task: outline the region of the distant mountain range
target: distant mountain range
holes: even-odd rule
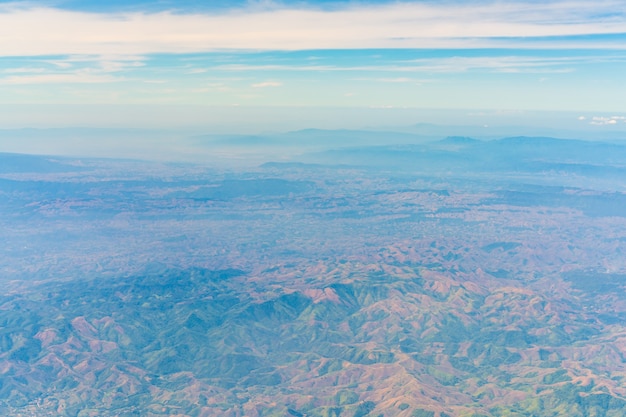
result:
[[[22,153],[33,153],[76,156],[98,156],[200,162],[204,159],[216,162],[216,151],[222,159],[229,156],[246,155],[249,159],[254,152],[263,154],[265,163],[271,161],[271,154],[293,156],[306,151],[368,146],[419,145],[452,137],[458,141],[460,137],[476,138],[481,141],[492,141],[521,134],[525,137],[572,138],[600,140],[619,144],[626,140],[626,130],[621,131],[613,126],[605,128],[573,130],[532,129],[517,127],[448,126],[421,123],[412,126],[353,130],[305,129],[286,132],[243,134],[206,133],[199,129],[159,130],[111,128],[0,129],[0,151]]]

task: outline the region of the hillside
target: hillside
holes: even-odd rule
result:
[[[299,160],[264,165],[254,170],[221,172],[195,165],[165,165],[113,160],[64,160],[62,164],[82,169],[61,171],[50,157],[29,157],[30,169],[0,174],[0,220],[5,240],[0,245],[2,292],[0,296],[0,413],[5,415],[128,416],[132,415],[237,416],[445,417],[450,416],[623,416],[626,409],[626,262],[626,215],[620,169],[622,147],[614,151],[601,170],[579,170],[581,164],[598,164],[600,152],[587,142],[571,142],[567,154],[551,151],[563,143],[540,139],[538,149],[519,138],[490,143],[456,138],[405,153],[399,161],[446,158],[466,159],[471,170],[425,172],[421,166],[350,166],[344,157],[356,149],[304,156]],[[490,146],[489,159],[506,158],[507,162],[492,170],[470,156]],[[541,161],[561,168],[537,171],[528,167]],[[358,152],[374,154],[374,148],[361,148]]]

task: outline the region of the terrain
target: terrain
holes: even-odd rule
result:
[[[626,145],[550,138],[509,137],[490,141],[453,137],[427,143],[334,146],[331,140],[250,169],[217,169],[201,164],[177,164],[123,160],[0,154],[0,281],[0,412],[5,415],[130,416],[430,416],[623,416],[626,410],[626,187]],[[228,144],[232,149],[251,145],[238,139]],[[269,153],[282,144],[266,144]]]

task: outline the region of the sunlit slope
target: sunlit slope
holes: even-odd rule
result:
[[[237,270],[153,270],[145,275],[80,283],[48,283],[2,298],[2,384],[0,394],[5,412],[51,412],[116,415],[141,410],[159,415],[286,415],[289,409],[293,415],[354,415],[371,408],[373,415],[419,416],[420,410],[451,415],[564,415],[622,415],[626,408],[623,358],[626,336],[620,323],[608,324],[593,312],[573,314],[571,303],[578,299],[560,288],[549,294],[491,277],[472,279],[416,267],[395,267],[396,273],[365,274],[363,269],[344,264],[350,278],[334,284],[323,278],[315,286],[294,281],[291,289],[267,290],[261,297],[252,297],[247,290],[249,275]]]

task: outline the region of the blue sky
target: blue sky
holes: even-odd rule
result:
[[[570,112],[586,126],[623,124],[626,111],[626,1],[531,1],[509,2],[448,1],[315,1],[70,1],[51,1],[0,2],[0,108],[1,127],[90,126],[150,127],[195,125],[210,128],[215,119],[198,109],[229,119],[233,128],[242,123],[268,128],[263,122],[272,119],[271,128],[280,130],[280,120],[286,109],[301,109],[301,127],[341,126],[343,109],[380,109],[379,125],[396,109],[406,115],[406,119],[389,118],[388,123],[424,122],[420,112],[432,109],[471,113],[488,111],[498,114],[532,111]],[[320,123],[322,116],[332,118],[327,109],[336,109],[337,120]],[[357,116],[345,127],[359,127]]]

